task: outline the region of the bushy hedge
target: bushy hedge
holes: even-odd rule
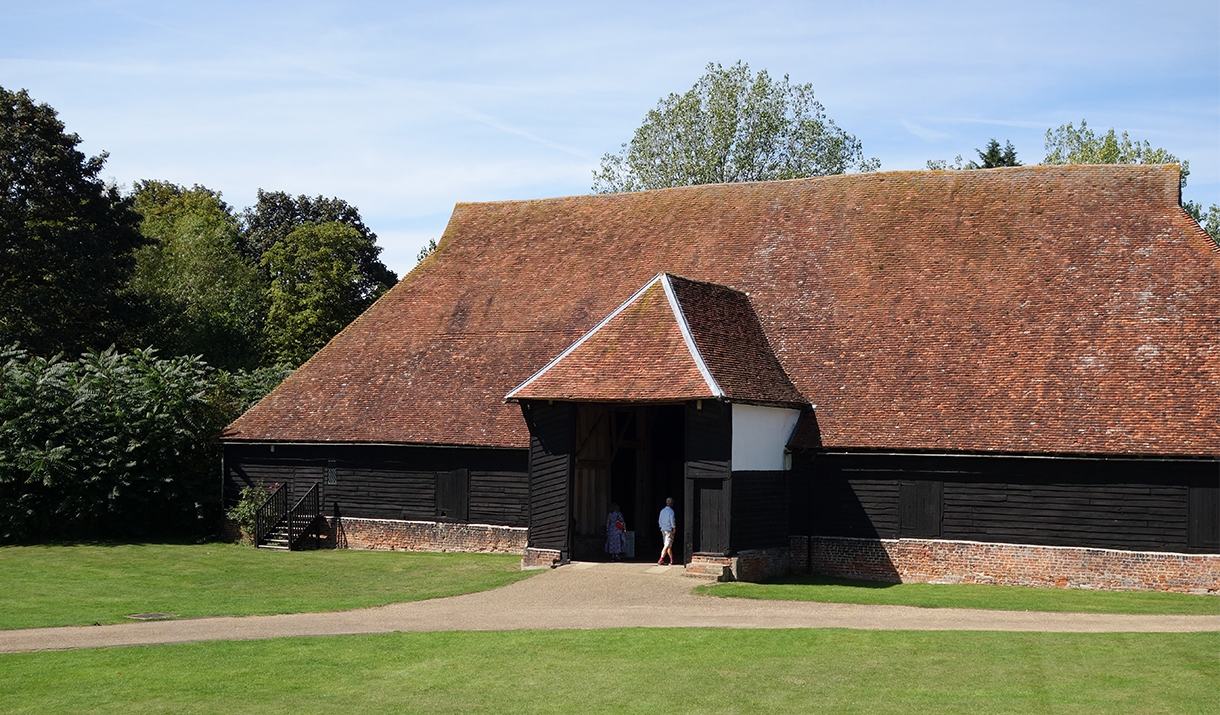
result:
[[[222,428],[278,384],[290,371],[285,368],[266,368],[246,373],[215,370],[197,357],[157,358],[153,350],[122,354],[111,350],[86,354],[75,360],[33,357],[16,347],[0,348],[0,542],[62,539],[200,535],[215,531],[220,519],[219,449],[216,440]]]

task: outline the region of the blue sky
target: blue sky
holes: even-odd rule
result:
[[[587,193],[600,155],[617,150],[662,95],[690,88],[709,62],[747,61],[751,67],[812,84],[829,117],[862,140],[866,155],[880,158],[883,170],[919,169],[931,158],[969,157],[991,137],[1012,141],[1026,164],[1041,160],[1046,129],[1085,118],[1093,128],[1125,130],[1192,162],[1186,199],[1220,203],[1220,2],[1002,3],[492,3],[293,3],[0,2],[0,87],[26,89],[55,108],[89,153],[110,152],[106,174],[122,185],[146,177],[210,186],[239,208],[252,203],[257,188],[342,197],[358,206],[385,248],[384,260],[400,274],[410,269],[419,246],[442,232],[454,203]]]

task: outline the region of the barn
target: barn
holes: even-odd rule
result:
[[[526,566],[600,557],[608,503],[620,503],[640,558],[657,557],[656,514],[668,496],[677,500],[680,560],[690,571],[746,580],[805,570],[879,580],[924,580],[1183,590],[1220,590],[1220,251],[1181,207],[1178,166],[1004,167],[980,171],[890,172],[524,201],[457,205],[437,251],[224,433],[224,491],[231,502],[243,485],[284,484],[284,503],[316,497],[331,539],[348,547],[518,552]]]

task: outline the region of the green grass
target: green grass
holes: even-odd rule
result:
[[[216,543],[199,545],[147,544],[0,547],[0,629],[127,622],[126,614],[163,611],[184,617],[266,614],[340,610],[440,597],[496,588],[530,575],[519,570],[520,557],[508,555],[407,553],[338,550],[332,551],[274,552],[229,544]]]
[[[1097,591],[963,584],[950,585],[917,583],[897,584],[857,581],[820,576],[794,576],[766,584],[730,583],[697,587],[697,592],[718,596],[774,600],[792,600],[840,603],[900,605],[921,607],[1101,613],[1220,615],[1220,600],[1218,596],[1138,591]]]
[[[1217,713],[1220,706],[1220,634],[1090,634],[797,630],[629,630],[424,633],[208,643],[0,655],[0,711],[7,713],[369,713],[812,713]]]

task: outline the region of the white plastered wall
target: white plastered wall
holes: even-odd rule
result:
[[[800,417],[800,411],[795,409],[764,407],[740,404],[733,404],[731,408],[732,420],[732,444],[731,467],[734,471],[781,470],[785,469],[784,450]]]

